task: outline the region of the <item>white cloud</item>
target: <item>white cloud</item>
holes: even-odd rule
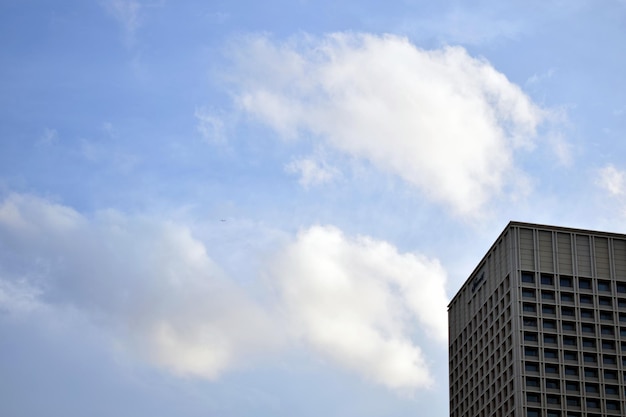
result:
[[[103,2],[106,9],[122,26],[126,33],[127,41],[132,43],[134,40],[134,35],[140,24],[140,12],[142,7],[140,2],[135,0],[110,0]]]
[[[224,275],[207,254],[205,246],[182,225],[138,217],[130,217],[114,212],[102,212],[91,220],[68,207],[30,196],[13,194],[0,203],[0,307],[11,311],[24,310],[37,303],[60,308],[71,307],[81,311],[112,334],[121,346],[175,373],[215,379],[224,371],[245,361],[251,356],[275,347],[278,336],[267,315]]]
[[[212,112],[204,108],[200,108],[195,111],[194,115],[198,121],[197,128],[198,131],[202,136],[207,142],[217,143],[225,141],[224,124],[223,120]]]
[[[46,128],[45,128],[43,133],[37,142],[38,147],[39,146],[49,146],[55,144],[58,140],[58,133],[56,129]]]
[[[234,53],[236,68],[231,75],[238,106],[289,139],[312,135],[323,140],[332,147],[351,156],[366,159],[380,169],[396,174],[420,189],[431,199],[447,205],[460,215],[476,215],[488,201],[507,187],[514,187],[519,173],[514,167],[515,151],[533,148],[537,128],[546,115],[521,90],[484,60],[473,58],[462,48],[452,47],[432,51],[420,50],[403,37],[337,33],[321,39],[305,38],[277,45],[265,36],[250,37],[239,43]]]
[[[285,305],[285,313],[292,321],[294,332],[317,351],[339,364],[355,371],[374,381],[395,389],[406,390],[429,386],[432,381],[422,350],[410,337],[418,330],[441,343],[447,341],[447,324],[445,284],[445,273],[439,262],[409,253],[403,254],[387,243],[366,237],[348,239],[337,228],[316,226],[300,233],[275,262],[274,270]]]
[[[349,238],[333,227],[312,227],[300,233],[295,240],[278,249],[272,244],[273,259],[267,281],[277,292],[261,292],[249,283],[244,287],[236,285],[208,255],[206,243],[200,241],[182,224],[106,211],[87,217],[68,207],[32,196],[11,193],[0,205],[0,313],[21,314],[37,309],[60,319],[68,309],[86,318],[113,339],[116,346],[173,373],[215,379],[228,370],[248,364],[251,360],[285,347],[289,339],[300,342],[331,362],[351,370],[372,381],[403,392],[430,386],[433,381],[420,343],[446,344],[447,330],[445,272],[437,261],[413,253],[401,253],[388,243],[365,237]]]
[[[611,195],[616,196],[620,196],[626,194],[626,172],[617,169],[613,165],[609,164],[603,168],[599,172],[598,185],[608,191]]]
[[[311,157],[309,158],[305,158],[297,159],[289,163],[285,168],[288,173],[298,174],[300,177],[299,182],[303,187],[307,188],[311,186],[324,184],[330,182],[339,175],[339,171],[335,168],[329,165],[324,161]]]

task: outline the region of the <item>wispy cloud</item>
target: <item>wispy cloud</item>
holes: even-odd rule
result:
[[[140,2],[135,0],[105,0],[103,4],[108,13],[121,25],[125,35],[125,41],[129,47],[135,42],[135,34],[140,25],[141,20],[140,17],[142,6]]]
[[[426,19],[417,19],[409,18],[401,27],[402,33],[409,33],[418,36],[434,36],[444,44],[483,45],[495,43],[518,38],[528,29],[526,23],[520,18],[512,18],[508,16],[500,16],[492,10],[480,10],[476,6],[468,9],[458,8],[448,11],[445,15],[433,17]]]
[[[391,244],[366,237],[348,238],[336,228],[315,226],[301,232],[293,243],[275,260],[274,271],[294,333],[308,343],[318,352],[337,363],[389,388],[403,390],[428,387],[432,382],[427,363],[421,349],[410,337],[418,329],[441,343],[447,339],[446,296],[444,288],[446,277],[441,265],[436,261],[412,253],[399,253]]]
[[[546,71],[542,73],[534,74],[526,80],[526,85],[529,86],[537,84],[549,79],[553,77],[556,72],[556,70],[557,69],[551,68]]]
[[[289,173],[299,175],[299,183],[306,188],[330,182],[339,176],[339,171],[335,168],[331,166],[324,161],[314,157],[296,159],[285,166],[285,170]]]
[[[220,143],[226,140],[224,120],[214,112],[204,108],[200,108],[195,111],[194,115],[197,120],[197,130],[206,141],[213,143]]]
[[[622,196],[626,194],[626,172],[618,169],[611,164],[610,164],[599,170],[598,186],[609,192],[610,195],[615,196]]]
[[[53,145],[58,142],[58,133],[56,129],[49,128],[45,128],[42,134],[36,142],[37,146],[48,146]]]
[[[241,109],[272,128],[286,140],[312,136],[344,154],[370,161],[374,166],[397,175],[418,188],[431,199],[444,204],[461,216],[476,216],[490,199],[515,182],[515,151],[532,148],[535,141],[537,128],[546,118],[546,113],[519,88],[485,61],[471,57],[463,48],[453,47],[429,51],[419,49],[403,37],[339,33],[319,39],[305,37],[278,44],[264,36],[249,37],[237,44],[234,53],[236,68],[231,75],[237,101]]]

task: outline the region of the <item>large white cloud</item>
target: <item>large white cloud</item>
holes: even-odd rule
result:
[[[270,287],[239,286],[220,269],[207,254],[207,244],[195,237],[185,225],[141,216],[131,216],[114,211],[102,211],[93,216],[86,216],[69,207],[30,195],[12,194],[0,202],[0,313],[27,314],[34,310],[61,317],[69,308],[111,336],[119,347],[174,373],[214,379],[229,369],[245,364],[256,357],[286,348],[288,339],[308,347],[337,365],[350,369],[372,381],[393,389],[408,390],[429,386],[433,381],[420,343],[445,344],[447,329],[445,272],[438,262],[413,253],[400,253],[393,245],[366,237],[347,238],[338,228],[314,226],[298,234],[297,238],[280,246],[272,245],[267,279]],[[245,273],[259,274],[244,268]]]
[[[230,75],[236,100],[241,109],[274,129],[285,138],[294,139],[313,134],[337,150],[369,161],[379,168],[394,173],[423,191],[427,196],[450,207],[459,215],[474,215],[496,194],[515,185],[517,173],[514,164],[514,154],[517,149],[532,147],[537,128],[546,114],[521,90],[484,60],[471,57],[462,47],[452,47],[429,51],[417,48],[406,39],[391,35],[379,36],[364,34],[338,33],[319,39],[305,37],[279,44],[264,36],[247,37],[232,49],[236,66]]]
[[[349,239],[336,228],[316,226],[301,232],[296,239],[275,262],[274,270],[285,305],[285,313],[290,319],[295,333],[319,352],[339,364],[394,389],[410,389],[429,386],[432,381],[424,355],[411,336],[424,333],[440,343],[447,341],[447,324],[445,284],[445,273],[439,262],[409,253],[399,253],[392,245],[366,237]]]
[[[93,322],[106,328],[116,339],[120,346],[176,373],[214,378],[258,352],[274,348],[278,335],[266,312],[251,301],[215,264],[207,254],[205,247],[182,225],[138,217],[131,217],[114,212],[102,212],[94,218],[88,218],[68,207],[30,196],[13,194],[0,204],[0,309],[12,312],[26,311],[38,303],[54,309],[71,307],[86,314]]]

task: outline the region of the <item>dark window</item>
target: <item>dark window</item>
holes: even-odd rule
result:
[[[621,410],[620,409],[620,405],[618,401],[613,401],[607,400],[606,402],[606,406],[608,410],[617,411]]]
[[[531,378],[527,377],[526,380],[526,386],[529,387],[539,387],[540,383],[538,378]]]
[[[534,362],[526,362],[525,365],[525,370],[529,372],[538,372],[539,370],[539,364]]]
[[[578,382],[572,381],[566,381],[566,390],[569,391],[579,391],[579,386]]]
[[[536,409],[528,409],[526,413],[526,416],[529,417],[541,417],[540,410]]]
[[[575,337],[567,336],[563,336],[563,345],[566,346],[576,346],[577,344],[577,342]]]
[[[611,291],[611,286],[609,281],[599,280],[597,283],[599,292],[600,291]]]
[[[564,302],[574,302],[574,298],[573,294],[569,293],[561,293],[561,301]]]
[[[553,405],[557,405],[560,404],[560,397],[555,395],[548,395],[547,394],[546,399],[547,404]]]
[[[542,300],[553,301],[555,300],[555,296],[554,292],[550,291],[542,291],[541,294]]]
[[[536,308],[535,304],[528,303],[524,303],[523,306],[523,311],[526,312],[536,312]]]
[[[597,358],[595,354],[588,353],[584,353],[583,356],[584,363],[585,362],[597,362]]]
[[[601,326],[601,334],[606,335],[613,335],[614,333],[614,328],[611,326]]]
[[[604,306],[612,306],[612,299],[607,297],[599,297],[599,305]]]
[[[619,281],[616,285],[617,291],[619,293],[626,293],[626,283],[619,283]]]
[[[593,299],[591,296],[587,295],[582,295],[582,293],[579,297],[581,305],[582,304],[593,304]],[[534,297],[534,290],[533,292],[533,299]]]
[[[559,389],[560,387],[560,385],[559,380],[549,379],[547,379],[546,382],[546,388],[549,389]]]
[[[596,344],[595,339],[583,338],[582,342],[582,346],[586,348],[595,348],[596,346]]]
[[[576,326],[574,322],[564,321],[562,323],[562,327],[563,331],[574,331],[576,330]]]
[[[569,307],[561,307],[561,315],[564,316],[568,317],[572,317],[575,315],[575,311],[573,308]]]
[[[538,341],[538,337],[537,333],[525,332],[524,333],[524,340],[527,341],[532,342],[536,342]]]
[[[598,385],[596,384],[585,383],[585,391],[589,393],[597,393],[599,392]]]
[[[530,392],[529,391],[526,395],[527,402],[532,402],[536,403],[540,402],[540,397],[538,394]]]
[[[569,366],[565,366],[564,370],[565,374],[565,375],[572,376],[578,376],[578,369],[577,367]]]
[[[616,357],[613,355],[603,355],[603,363],[609,365],[613,365],[617,363]]]
[[[605,380],[616,380],[617,378],[617,373],[616,371],[608,370],[604,370],[604,376]]]
[[[535,290],[531,289],[524,288],[523,290],[522,288],[522,297],[526,298],[530,298],[534,299],[535,297]]]
[[[576,406],[576,407],[580,406],[580,399],[577,397],[570,397],[568,396],[566,401],[568,406]]]
[[[572,277],[561,276],[559,282],[560,280],[560,286],[563,287],[571,287],[573,286],[573,282]]]
[[[575,351],[564,351],[564,360],[576,361],[577,359],[577,352]]]
[[[555,344],[557,343],[557,339],[555,335],[549,334],[544,334],[544,338],[543,336],[544,342],[546,344]]]
[[[534,357],[538,356],[538,349],[536,348],[525,347],[524,352],[525,356],[530,356]]]
[[[615,350],[615,342],[610,340],[602,340],[602,349],[611,350]]]
[[[620,327],[620,336],[622,337],[626,337],[626,328],[624,327]]]
[[[542,308],[542,313],[544,314],[548,314],[552,315],[556,314],[556,310],[555,306],[551,305],[543,305]]]
[[[601,320],[608,320],[612,321],[613,319],[613,313],[608,311],[600,311],[599,315]]]
[[[622,322],[626,322],[626,313],[621,313],[620,311],[619,316],[619,321]]]
[[[534,274],[529,272],[522,272],[521,276],[522,280],[522,282],[527,283],[534,283]]]
[[[558,371],[558,366],[549,364],[546,364],[545,367],[545,372],[548,374],[558,374],[559,370]]]
[[[545,320],[544,318],[543,323],[543,328],[546,329],[556,329],[556,321],[552,320]]]
[[[626,308],[626,299],[620,298],[618,298],[618,308]]]
[[[593,399],[587,399],[586,402],[587,408],[599,408],[599,400]]]
[[[594,312],[593,310],[585,309],[581,309],[580,314],[581,314],[581,318],[587,319],[593,319],[594,317]]]
[[[591,289],[591,280],[583,278],[579,279],[579,289]]]
[[[584,368],[584,373],[585,377],[590,378],[597,378],[598,376],[598,370],[593,368]]]
[[[544,352],[544,358],[549,359],[554,359],[558,358],[558,353],[556,350],[550,349],[546,349]]]
[[[548,410],[547,413],[546,417],[561,417],[561,413],[560,411],[552,410]],[[548,403],[550,403],[550,398],[548,398]],[[557,404],[560,404],[560,398],[559,401]]]
[[[535,327],[537,327],[537,320],[533,318],[528,318],[524,317],[523,320],[523,322],[524,326]]]
[[[585,333],[595,334],[595,326],[592,324],[584,324],[584,322],[581,326],[582,332]]]
[[[619,390],[617,386],[613,385],[606,385],[605,388],[605,393],[609,395],[619,395]]]
[[[554,280],[553,276],[544,274],[541,274],[541,284],[544,285],[554,285]]]

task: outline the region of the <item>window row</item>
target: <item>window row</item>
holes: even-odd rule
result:
[[[589,320],[594,321],[596,317],[603,321],[614,321],[616,315],[615,315],[613,310],[600,310],[596,312],[594,309],[586,308],[582,308],[578,309],[570,306],[559,306],[552,304],[544,304],[540,306],[533,302],[524,302],[522,305],[522,311],[526,313],[536,313],[540,310],[543,315],[556,316],[558,311],[561,317],[575,319],[578,315],[581,320]],[[626,323],[626,312],[617,313],[618,321]],[[626,306],[626,299],[623,301]]]
[[[560,405],[564,402],[569,407],[581,407],[581,398],[577,396],[566,396],[563,402],[560,395],[552,394],[546,394],[544,402],[549,406]],[[542,404],[542,394],[531,392],[526,392],[526,399],[527,403],[531,403]],[[595,398],[586,398],[585,401],[587,408],[600,408],[601,399]],[[619,411],[620,409],[619,401],[607,399],[606,402],[606,410]]]
[[[543,368],[544,374],[547,378],[558,378],[562,376],[566,378],[580,379],[581,375],[581,371],[577,365],[564,365],[561,372],[561,367],[557,364],[547,363],[541,364],[537,362],[527,360],[524,364],[524,369],[528,377],[535,377],[539,375],[541,369]],[[585,380],[591,380],[595,381],[599,380],[599,376],[602,375],[605,382],[619,382],[617,369],[607,369],[599,370],[598,367],[588,367],[586,366],[582,368],[582,374],[585,378]],[[626,375],[623,376],[626,381]]]
[[[579,355],[579,352],[566,350],[565,351],[561,351],[554,349],[543,349],[543,350],[533,347],[524,347],[524,357],[528,359],[533,358],[538,358],[541,352],[544,360],[559,360],[559,352],[562,352],[562,360],[567,361],[572,361],[577,362],[581,357],[583,363],[598,363],[599,358],[597,353],[589,352],[584,352]],[[600,355],[601,360],[604,365],[616,365],[618,361],[617,355],[605,354]],[[622,366],[626,367],[626,356],[621,357]]]
[[[618,345],[615,340],[602,339],[598,342],[595,338],[581,338],[580,340],[575,336],[563,335],[559,337],[557,334],[547,333],[542,335],[541,339],[545,346],[557,346],[560,338],[562,347],[569,347],[576,348],[580,346],[586,349],[596,349],[598,345],[603,349],[601,350],[615,351]],[[523,335],[523,340],[525,343],[538,344],[540,339],[539,333],[535,332],[525,331]],[[626,353],[626,341],[621,341],[619,345],[623,353]]]
[[[585,305],[592,306],[596,304],[601,307],[614,308],[614,299],[610,296],[597,296],[597,304],[594,300],[595,296],[591,294],[578,294],[578,299],[580,306]],[[557,296],[557,292],[550,290],[540,290],[539,295],[542,301],[556,302]],[[571,305],[575,303],[576,298],[574,293],[566,292],[560,292],[559,297],[560,302]],[[522,288],[521,293],[522,299],[527,300],[537,300],[537,290],[530,288]],[[626,308],[626,298],[617,298],[617,308]]]
[[[597,325],[594,323],[579,323],[572,321],[559,321],[551,319],[544,319],[538,320],[537,318],[524,316],[522,319],[522,324],[525,329],[532,328],[538,328],[538,323],[541,322],[542,327],[544,330],[557,331],[560,323],[560,329],[564,332],[576,332],[579,327],[582,334],[595,335],[597,332],[599,326],[599,334],[605,336],[615,336],[616,330],[613,325]],[[619,335],[626,338],[626,327],[619,327]]]
[[[583,277],[577,278],[570,276],[554,276],[553,274],[539,273],[539,279],[536,279],[536,274],[533,272],[521,272],[521,280],[523,284],[534,284],[538,282],[543,286],[554,286],[558,282],[560,288],[572,288],[576,287],[580,290],[590,290],[597,289],[598,292],[603,292],[610,293],[614,289],[618,293],[626,294],[626,282],[600,279],[585,278]]]
[[[567,412],[559,410],[546,410],[545,415],[541,410],[537,409],[529,408],[526,413],[526,417],[544,417],[542,416],[549,417],[581,417],[581,412],[577,411],[567,411]],[[585,413],[584,416],[587,417],[603,417],[599,414],[593,413]],[[617,410],[615,413],[618,414]]]
[[[525,381],[525,385],[527,389],[532,390],[536,389],[539,390],[543,388],[547,390],[560,390],[562,384],[568,394],[579,393],[582,387],[586,393],[596,394],[602,391],[607,395],[612,396],[620,396],[620,388],[614,380],[614,384],[607,384],[603,386],[597,383],[589,382],[582,383],[578,381],[568,380],[562,381],[558,379],[546,379],[542,382],[540,378],[526,376]]]

